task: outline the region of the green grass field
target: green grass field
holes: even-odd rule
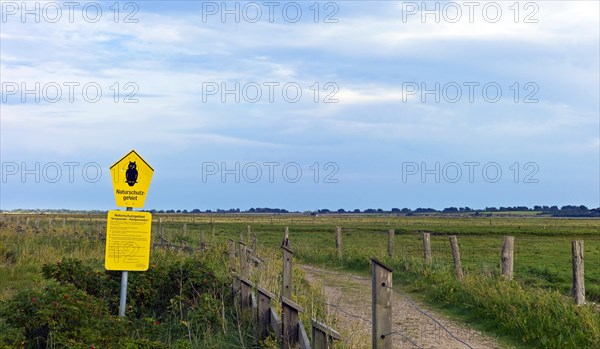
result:
[[[153,239],[157,240],[160,227],[166,239],[177,244],[182,241],[196,246],[202,240],[225,246],[228,239],[238,240],[241,232],[246,239],[246,228],[249,224],[261,247],[279,248],[285,227],[289,227],[290,238],[295,255],[301,262],[343,268],[359,272],[368,272],[370,257],[376,257],[393,267],[395,283],[435,306],[446,305],[450,313],[475,322],[491,332],[511,339],[528,347],[580,347],[600,345],[600,313],[591,306],[579,309],[572,304],[570,293],[572,280],[571,257],[571,241],[577,239],[585,240],[585,279],[587,300],[600,303],[600,219],[562,219],[530,216],[510,217],[411,216],[339,215],[312,216],[296,215],[214,215],[156,214],[153,225]],[[34,286],[41,281],[39,274],[42,265],[59,261],[63,257],[103,260],[104,244],[96,238],[104,231],[105,217],[101,215],[69,215],[19,216],[18,228],[15,215],[6,215],[0,234],[0,299],[7,299],[21,289]],[[501,247],[504,234],[515,236],[515,282],[506,285],[499,281]],[[452,277],[452,259],[448,235],[458,235],[462,264],[467,276],[462,284]],[[421,231],[431,232],[433,266],[424,266]],[[335,247],[335,226],[343,228],[343,258],[337,258]],[[388,229],[395,229],[395,246],[393,259],[387,256]],[[38,219],[42,239],[36,239],[33,226]],[[554,309],[562,309],[560,313],[544,317]],[[536,307],[546,312],[537,315]],[[16,228],[30,233],[17,233]],[[568,333],[552,333],[561,329]],[[504,300],[505,295],[513,300]]]
[[[315,216],[205,215],[155,215],[154,232],[158,230],[157,218],[161,217],[165,237],[171,241],[197,243],[202,231],[208,241],[214,228],[216,240],[225,242],[228,238],[238,239],[240,231],[246,232],[247,224],[257,234],[260,244],[272,247],[279,247],[285,226],[289,227],[291,239],[295,247],[297,256],[309,262],[336,263],[331,257],[335,255],[335,226],[343,227],[343,243],[345,254],[355,259],[368,261],[369,256],[384,258],[387,253],[387,230],[396,229],[395,250],[397,257],[419,259],[422,255],[421,231],[431,231],[432,256],[435,262],[449,265],[452,261],[447,235],[458,235],[461,249],[463,267],[469,271],[498,272],[503,235],[515,235],[515,278],[525,284],[558,289],[565,293],[569,292],[572,280],[571,257],[571,239],[585,239],[586,289],[588,298],[600,302],[600,219],[512,218],[456,218],[419,216],[415,217],[375,216]],[[19,244],[17,235],[4,230],[1,241],[4,246],[14,245],[15,253],[23,259],[18,271],[3,267],[0,280],[5,290],[28,283],[22,274],[34,273],[39,266],[57,254],[52,252],[59,249],[74,257],[85,256],[103,257],[103,246],[96,241],[89,239],[67,240],[57,237],[45,242],[42,246]],[[96,237],[99,232],[103,233],[105,217],[101,216],[75,215],[66,217],[66,223],[63,229],[63,216],[47,215],[40,217],[40,229],[49,229],[49,218],[53,221],[51,230]],[[29,228],[33,227],[38,216],[30,216]],[[24,229],[28,215],[18,218]],[[182,224],[187,223],[187,235],[183,235]],[[363,264],[362,269],[368,268],[368,264]],[[14,224],[17,217],[11,217]],[[155,240],[158,234],[152,233]]]
[[[600,219],[504,218],[393,217],[363,216],[342,216],[321,217],[299,216],[290,217],[282,216],[267,217],[261,216],[222,216],[195,218],[172,216],[163,218],[166,234],[180,240],[194,240],[202,231],[210,238],[213,225],[218,239],[238,239],[240,230],[245,234],[247,224],[259,236],[259,243],[276,248],[280,245],[284,230],[287,225],[297,256],[309,262],[337,264],[335,257],[335,226],[343,227],[343,240],[344,254],[350,258],[366,261],[356,267],[367,270],[369,257],[384,259],[387,254],[387,233],[390,228],[395,230],[395,254],[397,258],[419,259],[423,256],[421,231],[431,232],[432,257],[437,264],[451,265],[452,261],[448,235],[458,235],[463,267],[472,272],[498,273],[500,269],[500,254],[504,234],[515,236],[515,278],[525,284],[558,289],[567,294],[571,287],[572,278],[571,255],[571,241],[577,239],[585,240],[586,286],[588,299],[600,302]],[[182,236],[182,221],[188,221],[188,236]]]

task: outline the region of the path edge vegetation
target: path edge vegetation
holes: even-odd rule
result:
[[[505,281],[498,275],[484,275],[480,273],[466,273],[462,280],[457,279],[451,266],[435,263],[428,265],[413,258],[394,258],[384,257],[380,259],[394,271],[394,283],[429,306],[443,311],[454,318],[459,319],[497,338],[507,345],[522,348],[600,348],[600,308],[592,302],[579,306],[575,305],[572,298],[557,290],[526,286],[517,281]],[[296,255],[302,263],[339,268],[351,272],[367,274],[370,267],[370,259],[364,256],[333,256],[326,261],[301,249]]]

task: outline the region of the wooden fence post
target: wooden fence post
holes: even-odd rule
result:
[[[453,235],[449,237],[450,242],[452,250],[452,252],[454,263],[455,273],[456,277],[460,280],[462,280],[463,276],[463,274],[461,264],[459,247],[457,239],[457,237]]]
[[[326,325],[315,320],[316,319],[311,319],[312,334],[313,344],[313,349],[329,349],[333,348],[333,340],[340,340],[341,338],[338,332],[332,329]]]
[[[431,250],[430,233],[423,233],[423,245],[424,257],[425,263],[429,265],[432,261]]]
[[[242,242],[240,240],[239,245],[239,250],[240,250],[239,254],[240,258],[239,257],[240,263],[240,273],[242,277],[247,278],[248,276],[247,256],[246,249],[246,245]]]
[[[271,330],[274,332],[277,339],[280,340],[282,336],[281,330],[283,326],[280,326],[280,320],[273,308],[269,308]]]
[[[392,336],[390,335],[392,331],[392,270],[374,258],[371,258],[372,294],[372,349],[392,349]]]
[[[254,254],[255,257],[258,257],[258,249],[257,251],[258,245],[258,240],[256,234],[254,234],[252,240],[252,247]]]
[[[254,259],[254,252],[250,247],[246,247],[246,257],[248,265],[251,265]]]
[[[505,280],[510,281],[513,279],[514,259],[514,236],[505,236],[502,247],[501,258],[502,272],[502,276]]]
[[[257,313],[257,325],[258,337],[260,340],[264,339],[269,336],[271,318],[270,314],[271,306],[271,301],[277,297],[259,286],[257,288],[258,292]]]
[[[584,240],[572,240],[572,256],[573,278],[573,294],[576,305],[581,305],[585,303],[585,295],[584,272]]]
[[[300,318],[298,321],[298,341],[299,339],[298,345],[300,349],[312,349],[311,346],[310,342],[308,338],[306,330]]]
[[[187,227],[187,223],[183,223],[183,227],[182,228],[183,232],[183,236],[186,237],[187,237],[188,230]]]
[[[244,277],[240,277],[241,285],[240,295],[241,293],[240,305],[242,310],[249,309],[253,306],[252,305],[251,297],[254,286],[254,284],[250,281]]]
[[[389,229],[388,234],[388,255],[391,259],[394,255],[394,241],[395,233],[394,229]]]
[[[282,245],[283,255],[283,263],[282,286],[282,296],[286,298],[291,299],[293,294],[292,289],[293,291],[292,284],[292,278],[293,268],[292,270],[293,252],[287,247]]]
[[[229,267],[230,271],[234,271],[235,269],[235,260],[236,254],[235,241],[231,239],[229,239]]]
[[[247,225],[247,243],[250,244],[251,240],[251,226],[249,225]]]
[[[282,246],[284,246],[290,248],[291,248],[290,242],[289,239],[289,229],[287,225],[285,228],[283,241],[282,242]]]
[[[158,230],[159,236],[160,238],[164,238],[163,233],[162,218],[159,218],[158,221],[159,225]]]
[[[233,291],[234,301],[234,303],[236,298],[239,295],[241,286],[241,278],[239,275],[235,274],[233,278],[232,291]]]
[[[299,313],[303,309],[298,305],[286,297],[282,297],[282,320],[282,349],[288,349],[295,348],[299,341]]]
[[[336,244],[337,254],[338,258],[342,258],[342,231],[341,227],[337,226],[336,229]]]

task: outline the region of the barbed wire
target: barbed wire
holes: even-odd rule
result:
[[[371,277],[362,277],[353,275],[350,273],[328,271],[326,271],[322,269],[310,268],[302,267],[303,271],[307,269],[311,272],[315,272],[319,274],[334,275],[346,277],[348,277],[351,279],[363,281],[371,281]]]
[[[321,269],[313,268],[307,267],[309,268],[303,268],[302,267],[303,271],[312,272],[316,274],[334,275],[342,277],[347,278],[346,282],[341,284],[336,282],[337,287],[341,290],[340,294],[335,305],[325,302],[320,302],[335,309],[333,316],[334,318],[337,316],[337,312],[339,311],[350,317],[356,318],[368,323],[372,325],[372,322],[362,317],[348,312],[344,310],[340,307],[340,304],[344,295],[344,291],[350,284],[351,280],[370,281],[370,278],[358,277],[350,273],[344,273],[338,272],[328,271]],[[319,281],[324,285],[326,280],[321,277]]]
[[[403,296],[406,301],[416,310],[433,321],[449,335],[454,339],[464,345],[469,349],[473,349],[473,347],[453,334],[448,328],[443,325],[440,321],[436,319],[432,316],[426,311],[422,309],[407,295],[402,291],[393,287],[383,286],[389,288]]]
[[[349,285],[351,279],[362,281],[371,281],[371,278],[363,277],[356,276],[350,273],[345,273],[330,271],[319,269],[313,269],[311,268],[307,270],[310,272],[314,272],[317,274],[334,275],[348,278],[347,282],[340,287],[337,287],[343,289]],[[363,317],[349,312],[340,307],[339,302],[344,295],[344,292],[342,291],[339,298],[338,304],[331,304],[327,302],[321,302],[321,303],[330,307],[334,308],[336,312],[339,311],[349,317],[357,319],[369,324],[372,325],[372,321],[367,319]],[[390,335],[395,334],[400,336],[417,348],[422,349],[424,348],[420,346],[413,340],[405,334],[397,330],[384,335],[384,337]],[[325,281],[321,277],[321,282]],[[334,315],[335,318],[335,312]]]
[[[424,348],[420,346],[410,339],[410,338],[398,331],[392,331],[392,332],[385,334],[382,335],[384,338],[390,335],[396,334],[399,335],[409,342],[414,346],[420,349],[424,349]]]
[[[348,312],[344,310],[338,305],[332,304],[325,302],[320,302],[323,304],[332,307],[336,309],[336,311],[338,310],[342,313],[350,317],[358,319],[370,324],[372,324],[372,321],[364,318],[358,315],[353,314]]]
[[[408,304],[420,313],[433,321],[440,328],[445,331],[448,335],[458,342],[470,349],[474,349],[471,345],[459,338],[438,320],[432,316],[426,311],[420,308],[410,297],[400,290],[392,287],[387,287],[398,293],[406,300]],[[339,303],[337,304],[331,304],[327,302],[322,302],[322,304],[329,306],[333,308],[337,311],[339,311],[347,316],[358,319],[372,325],[372,321],[358,315],[349,312],[340,307]],[[421,349],[423,348],[416,343],[406,335],[401,332],[397,330],[384,335],[384,337],[390,335],[395,334],[399,335],[416,347]],[[340,294],[340,300],[343,296],[343,291],[341,296]],[[338,275],[344,275],[343,273]]]

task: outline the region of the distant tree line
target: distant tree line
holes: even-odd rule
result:
[[[184,214],[215,213],[268,213],[289,213],[289,211],[284,209],[274,208],[256,208],[251,208],[248,210],[243,211],[238,208],[224,209],[218,209],[214,210],[208,209],[203,211],[199,209],[194,209],[189,211],[184,209],[185,210],[158,210],[152,209],[147,212],[154,213],[180,213]]]
[[[560,217],[600,217],[600,208],[590,209],[583,205],[568,205],[560,207],[556,206],[541,206],[537,205],[532,208],[521,206],[506,207],[502,206],[498,207],[485,207],[485,209],[473,209],[469,207],[450,207],[439,210],[432,208],[424,208],[420,207],[415,209],[405,208],[393,208],[390,210],[385,210],[380,208],[354,209],[347,210],[342,208],[336,210],[326,209],[311,210],[302,212],[307,215],[332,214],[399,214],[408,215],[434,213],[456,214],[465,213],[470,213],[476,215],[497,212],[522,212],[533,211]],[[300,213],[297,211],[289,211],[285,209],[275,208],[261,208],[257,207],[246,210],[240,210],[239,208],[210,210],[203,211],[198,209],[189,210],[148,210],[152,213],[246,213],[269,213],[273,214],[290,213]]]
[[[496,212],[524,212],[533,211],[556,217],[600,217],[600,208],[590,209],[583,205],[566,205],[559,208],[558,206],[546,206],[536,205],[531,208],[525,206],[501,207],[485,207],[485,209],[473,209],[469,207],[448,207],[441,210],[420,207],[415,209],[405,208],[392,208],[389,210],[370,208],[362,210],[357,208],[348,210],[341,208],[336,210],[324,209],[319,209],[312,211],[304,211],[304,215],[335,214],[393,214],[410,216],[416,214],[470,214],[478,216],[484,214],[490,214]],[[220,214],[251,213],[285,214],[286,213],[300,213],[297,211],[289,211],[285,209],[275,208],[261,207],[253,208],[246,210],[240,210],[239,208],[208,210],[193,209],[188,211],[187,209],[176,209],[159,210],[153,209],[145,211],[152,213],[185,214],[215,213]],[[8,210],[0,210],[0,212],[27,213],[102,213],[107,211],[94,210],[42,209],[26,210],[24,209]]]

